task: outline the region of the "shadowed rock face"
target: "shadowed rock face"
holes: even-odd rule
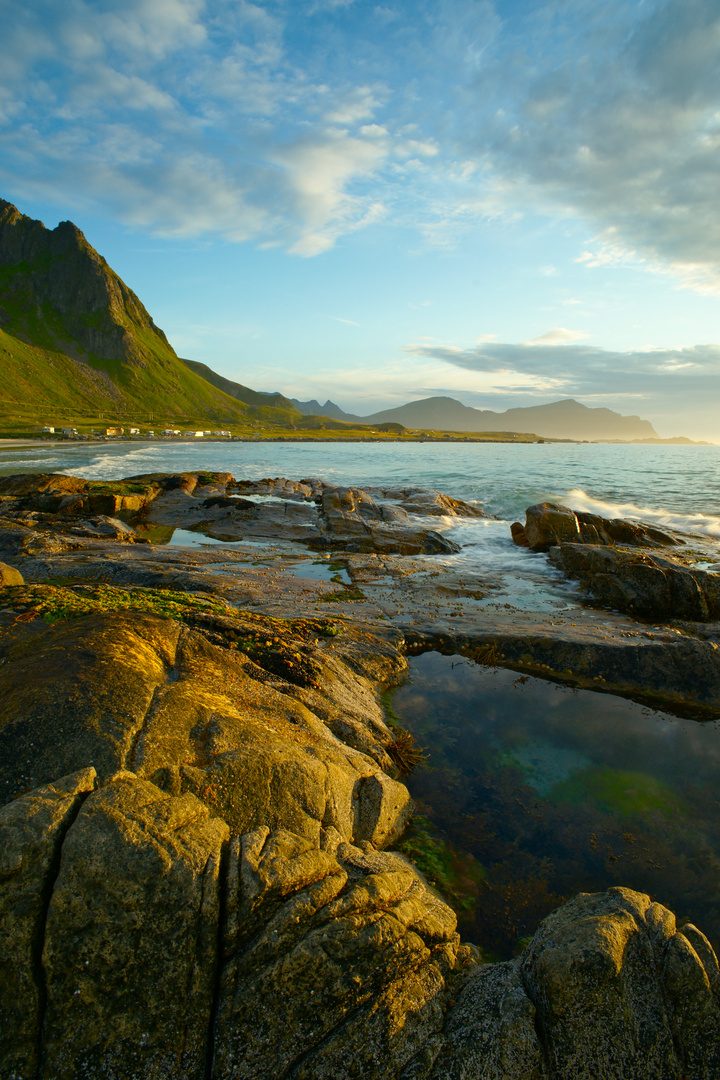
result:
[[[683,566],[672,560],[653,553],[639,553],[567,543],[561,543],[550,551],[550,560],[569,575],[582,581],[600,602],[618,610],[650,619],[683,619],[704,622],[720,620],[720,579],[717,574]]]

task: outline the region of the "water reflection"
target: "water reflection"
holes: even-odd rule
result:
[[[404,848],[447,893],[459,914],[461,933],[497,957],[514,955],[548,912],[577,891],[597,891],[618,884],[644,891],[701,927],[718,947],[720,939],[720,724],[677,718],[611,695],[575,690],[501,669],[484,668],[466,660],[429,653],[410,660],[411,680],[392,695],[399,719],[425,748],[429,759],[407,781],[423,815],[405,838]]]

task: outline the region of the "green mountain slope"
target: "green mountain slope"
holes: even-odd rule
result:
[[[253,416],[285,426],[287,410],[270,403],[260,411],[208,382],[180,359],[139,300],[71,222],[63,222],[53,230],[19,212],[13,205],[0,199],[0,360],[3,376],[0,398],[3,412],[46,409],[141,419],[146,417],[243,423]]]
[[[286,418],[289,424],[301,419],[301,415],[293,404],[291,400],[278,393],[266,393],[253,390],[243,385],[227,379],[214,371],[208,366],[200,362],[187,359],[183,359],[183,363],[206,381],[230,396],[250,406],[255,415],[262,416],[269,410],[267,414],[276,417],[282,413]]]

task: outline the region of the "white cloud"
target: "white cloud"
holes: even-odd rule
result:
[[[548,346],[564,344],[589,337],[585,333],[561,327],[557,327],[549,330],[545,333],[523,343],[526,346]]]
[[[418,0],[417,5],[360,5],[349,0],[262,3],[245,0],[29,0],[24,6],[6,0],[0,55],[0,131],[3,135],[1,176],[15,188],[40,185],[68,204],[106,205],[126,220],[142,219],[161,232],[191,229],[193,194],[205,207],[195,218],[213,233],[282,244],[304,255],[324,250],[345,233],[377,220],[382,206],[389,220],[417,228],[430,244],[448,248],[480,221],[512,222],[528,210],[583,220],[594,237],[579,258],[588,268],[621,265],[672,275],[689,287],[705,292],[720,291],[720,90],[720,10],[716,0],[643,0],[643,4],[554,0],[500,13],[489,0]],[[109,170],[100,157],[109,131],[130,124],[141,147],[150,139],[159,151],[138,170],[136,149]],[[178,181],[194,161],[197,179],[186,187]],[[73,147],[74,159],[62,160],[62,147]],[[146,203],[142,213],[128,201],[131,196]],[[555,267],[548,263],[536,272],[550,277]],[[153,224],[151,208],[164,212]]]

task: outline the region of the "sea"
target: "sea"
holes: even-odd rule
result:
[[[422,524],[441,530],[460,545],[460,554],[441,560],[451,568],[479,571],[502,583],[492,601],[538,612],[573,602],[578,592],[541,556],[531,557],[511,542],[509,524],[516,520],[523,522],[526,507],[547,500],[610,517],[621,517],[677,529],[713,546],[720,538],[720,446],[546,443],[516,444],[486,443],[277,442],[183,441],[156,440],[109,443],[52,442],[41,446],[9,446],[0,450],[0,474],[28,471],[61,472],[96,480],[108,480],[155,472],[177,472],[196,469],[228,471],[237,479],[257,480],[272,477],[299,479],[315,477],[330,483],[387,489],[429,487],[480,506],[490,516],[483,519],[433,518]]]
[[[410,659],[409,679],[392,695],[393,712],[424,748],[427,760],[407,779],[418,812],[400,846],[457,910],[462,936],[478,945],[488,960],[519,954],[544,916],[578,891],[600,891],[617,884],[648,894],[706,932],[717,949],[720,937],[720,719],[699,722],[620,697],[567,686],[431,652]],[[514,547],[508,525],[534,503],[549,500],[610,517],[629,518],[680,531],[706,551],[707,569],[720,569],[712,554],[720,540],[720,447],[696,445],[544,444],[463,444],[158,442],[8,445],[0,451],[0,475],[32,471],[67,473],[99,481],[150,473],[204,469],[231,472],[237,479],[318,478],[331,483],[386,489],[430,487],[481,506],[491,518],[428,520],[461,544],[460,554],[437,561],[494,572],[507,584],[506,598],[519,609],[545,610],[583,602],[573,586],[563,581],[545,558]]]

